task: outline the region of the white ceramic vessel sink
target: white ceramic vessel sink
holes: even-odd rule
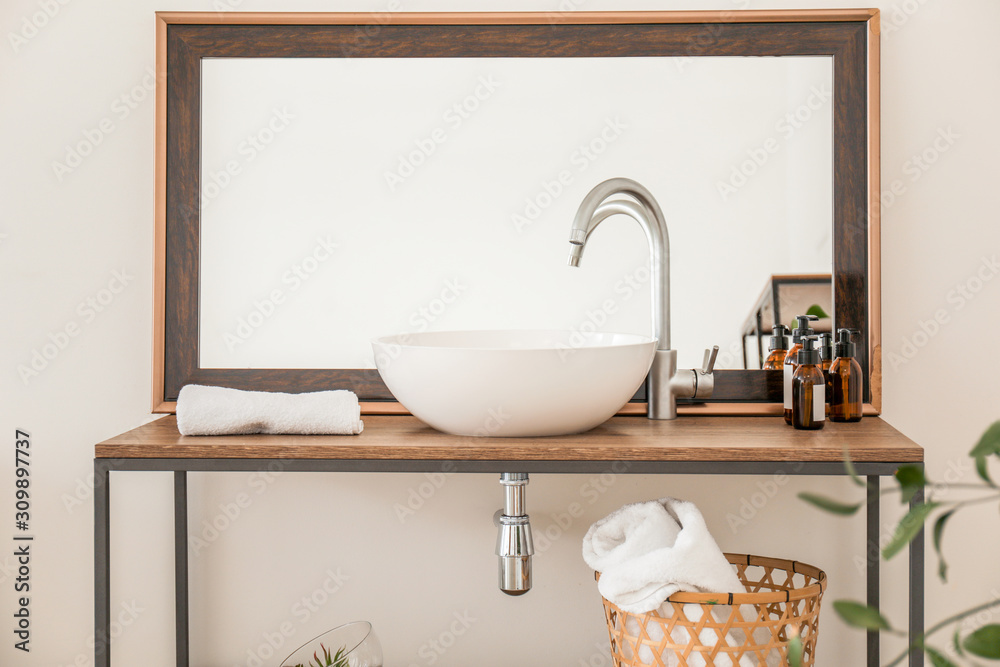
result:
[[[415,416],[436,429],[450,434],[495,437],[520,437],[557,435],[584,432],[608,420],[630,399],[643,382],[653,360],[656,339],[629,334],[558,331],[497,331],[460,331],[394,335],[373,340],[377,368],[393,396]]]

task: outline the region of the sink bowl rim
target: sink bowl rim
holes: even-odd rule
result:
[[[658,339],[648,335],[620,332],[585,332],[568,329],[472,329],[466,330],[427,331],[416,333],[400,333],[375,337],[370,340],[373,345],[382,345],[395,344],[402,348],[423,349],[449,349],[466,351],[513,352],[548,351],[561,349],[557,344],[541,344],[526,346],[474,345],[457,345],[453,342],[418,342],[417,338],[426,337],[430,338],[463,335],[489,335],[520,334],[536,335],[541,339],[545,337],[562,337],[565,345],[579,349],[594,349],[657,345]],[[581,336],[588,342],[596,339],[605,341],[594,344],[571,345],[570,336]]]

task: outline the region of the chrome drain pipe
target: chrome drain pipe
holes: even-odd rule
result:
[[[527,473],[501,473],[500,483],[504,488],[504,508],[498,512],[494,522],[498,525],[498,534],[496,550],[499,563],[499,589],[507,595],[522,595],[531,589],[531,558],[534,551],[529,517],[525,510],[525,488],[529,481]]]

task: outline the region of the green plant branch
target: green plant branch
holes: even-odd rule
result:
[[[906,657],[912,649],[922,647],[925,638],[939,631],[950,624],[961,620],[967,617],[993,607],[1000,606],[1000,598],[991,602],[985,603],[975,607],[951,616],[939,622],[922,634],[916,642],[911,642],[907,648],[891,662],[885,667],[893,667],[901,663]]]

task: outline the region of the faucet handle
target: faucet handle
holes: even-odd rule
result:
[[[702,374],[710,374],[713,372],[720,346],[716,345],[710,349],[706,349],[703,364],[701,371]]]

